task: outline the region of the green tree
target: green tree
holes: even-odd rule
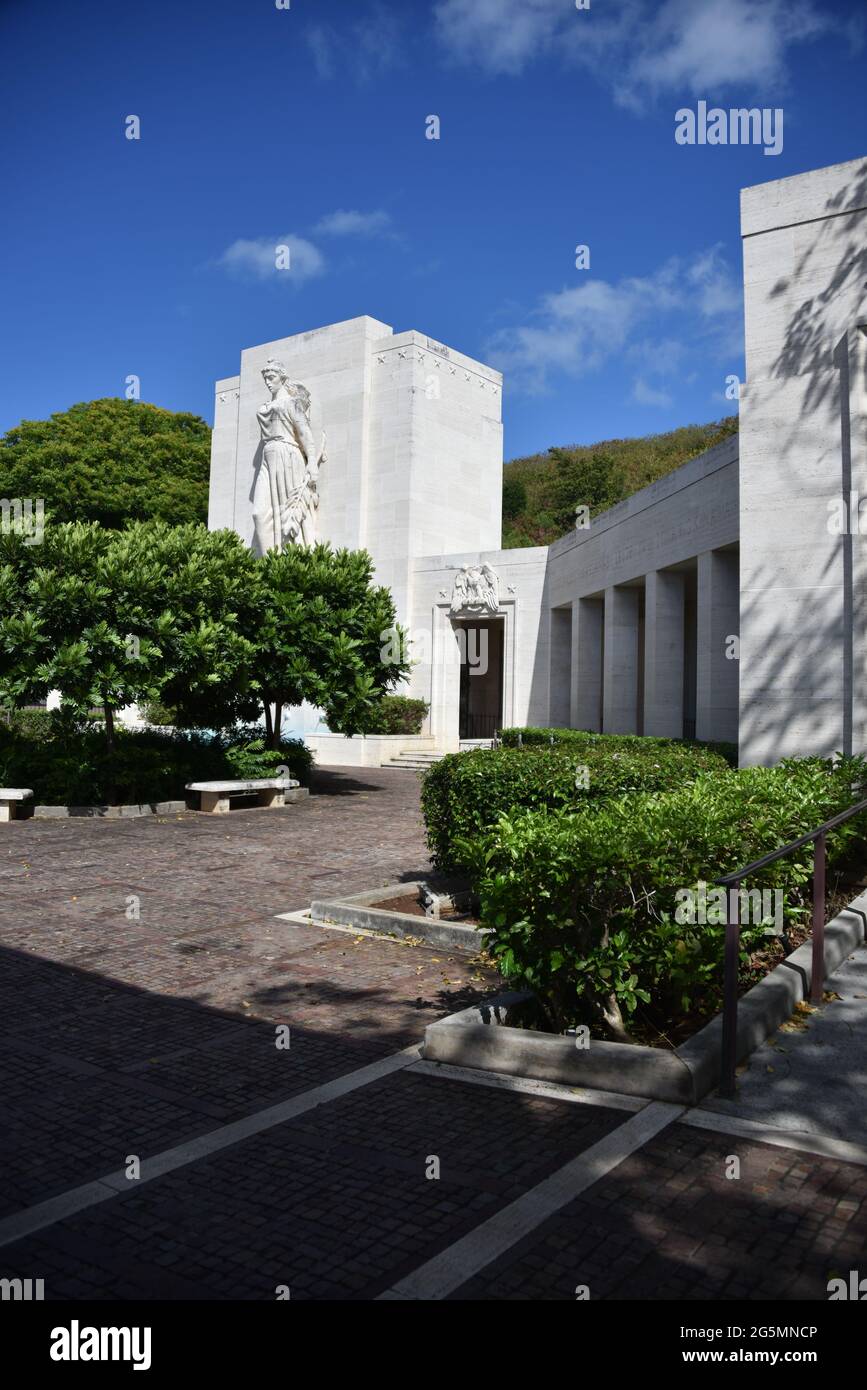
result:
[[[504,521],[512,521],[527,508],[527,494],[525,484],[518,478],[506,478],[503,485],[502,504],[502,512]]]
[[[104,710],[108,748],[114,745],[114,713],[120,706],[159,696],[170,618],[159,605],[160,574],[158,562],[150,556],[133,558],[124,536],[109,532],[95,523],[47,525],[42,545],[27,548],[18,534],[6,535],[0,550],[0,704],[16,705],[43,698],[49,689],[58,689],[65,707],[82,716],[96,705]]]
[[[280,554],[270,552],[260,560],[259,616],[255,639],[256,651],[249,681],[257,686],[264,705],[268,746],[277,747],[283,708],[307,701],[323,710],[330,729],[349,734],[361,731],[379,699],[409,673],[409,663],[405,660],[403,634],[397,626],[390,590],[372,583],[373,563],[365,551],[333,550],[321,543],[310,549],[294,546]]]
[[[543,453],[515,459],[505,465],[504,482],[505,546],[547,545],[575,526],[575,508],[583,503],[597,513],[673,471],[685,462],[737,433],[738,416],[732,416],[705,424],[684,426],[664,433],[630,438],[617,438],[591,444],[552,448]],[[521,483],[527,502],[514,511],[520,493],[511,484]]]
[[[162,586],[154,612],[165,611],[171,618],[163,645],[165,664],[159,700],[176,712],[176,722],[183,727],[229,728],[238,720],[250,720],[259,712],[260,699],[255,677],[256,630],[261,603],[262,563],[233,530],[210,531],[198,524],[175,527],[154,523],[133,526],[123,533],[131,553],[131,569],[134,574],[152,556],[161,568]]]
[[[58,689],[63,706],[78,716],[102,708],[108,749],[114,749],[115,712],[127,704],[160,701],[176,710],[181,725],[224,728],[264,710],[268,747],[277,748],[283,708],[308,701],[322,709],[335,732],[360,732],[382,696],[405,677],[409,669],[390,591],[372,583],[372,562],[366,552],[333,551],[326,544],[256,557],[233,531],[211,532],[199,524],[173,528],[162,522],[135,523],[116,533],[92,523],[46,524],[42,545],[29,545],[21,532],[0,533],[0,706],[20,707]]]
[[[95,706],[103,709],[107,744],[113,748],[115,712],[126,705],[161,699],[182,711],[189,723],[224,725],[255,711],[258,697],[248,689],[247,674],[254,643],[243,632],[253,624],[249,605],[255,601],[257,561],[238,536],[229,531],[210,532],[202,525],[175,527],[149,521],[113,533],[94,523],[47,524],[42,545],[28,547],[20,534],[10,533],[0,538],[0,704],[15,706],[44,698],[49,689],[58,689],[63,706],[82,716]]]
[[[556,466],[551,498],[555,523],[563,534],[575,525],[576,511],[579,506],[587,506],[592,518],[622,499],[625,494],[623,474],[611,454],[597,451],[587,454],[556,447],[548,451]]]
[[[143,402],[109,398],[78,404],[43,421],[24,420],[0,438],[0,497],[43,499],[47,515],[54,521],[94,521],[114,530],[130,520],[161,519],[179,524],[206,520],[211,432],[204,420],[194,414],[174,412]]]

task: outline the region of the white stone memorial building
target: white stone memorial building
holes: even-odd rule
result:
[[[364,316],[242,351],[239,375],[216,382],[209,511],[210,528],[230,527],[257,548],[321,541],[368,550],[412,640],[414,666],[407,693],[427,700],[431,710],[422,735],[414,738],[344,738],[326,731],[315,711],[300,712],[296,723],[323,763],[374,764],[405,750],[449,751],[515,724],[738,741],[741,763],[771,763],[789,754],[867,752],[867,540],[859,533],[867,518],[867,158],[744,189],[740,204],[744,255],[746,382],[740,389],[740,432],[546,548],[501,549],[502,377],[490,367],[416,331],[394,332],[388,324]]]

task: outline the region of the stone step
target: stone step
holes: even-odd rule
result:
[[[400,767],[415,770],[425,770],[438,761],[443,755],[437,752],[417,751],[405,751],[386,759],[382,759],[381,767]]]

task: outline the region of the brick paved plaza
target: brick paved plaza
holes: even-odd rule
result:
[[[120,821],[15,821],[0,832],[0,934],[4,1055],[0,1276],[44,1278],[47,1299],[273,1299],[280,1285],[300,1299],[445,1298],[571,1300],[580,1284],[596,1299],[825,1299],[828,1278],[867,1265],[867,1165],[726,1132],[727,1115],[704,1111],[710,1131],[675,1113],[630,1147],[625,1139],[655,1108],[619,1097],[542,1094],[468,1080],[418,1062],[414,1050],[427,1024],[497,986],[467,955],[279,921],[326,891],[353,891],[416,877],[428,871],[415,773],[320,770],[310,800],[281,810]],[[486,1263],[476,1233],[499,1212],[520,1224],[525,1196],[593,1147],[621,1143],[626,1147],[608,1169]],[[141,1181],[124,1179],[124,1168],[133,1154],[141,1160]],[[275,1024],[292,1030],[289,1049],[275,1047]],[[731,1154],[741,1159],[738,1182],[724,1175]],[[441,1256],[463,1242],[443,1279]]]

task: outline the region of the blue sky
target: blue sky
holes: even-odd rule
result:
[[[661,430],[730,413],[724,378],[742,373],[739,188],[867,154],[867,58],[863,0],[594,0],[588,12],[569,0],[292,0],[288,11],[267,0],[158,0],[123,6],[111,0],[45,7],[32,0],[3,0],[0,180],[4,193],[0,354],[0,429],[94,397],[123,395],[128,374],[140,377],[142,399],[211,417],[214,379],[237,372],[240,348],[366,313],[402,329],[415,328],[504,370],[505,457],[563,444]],[[677,145],[674,112],[703,100],[711,105],[783,108],[784,149],[775,157],[752,145]],[[274,246],[292,247],[292,270],[274,268]],[[141,140],[125,139],[126,116],[140,116]],[[590,270],[575,269],[577,244],[590,246]],[[425,139],[426,117],[440,117],[440,140]]]

